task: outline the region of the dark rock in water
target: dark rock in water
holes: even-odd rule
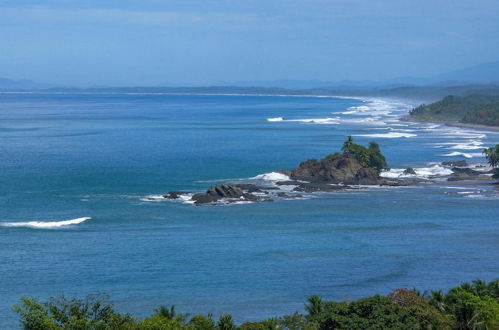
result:
[[[287,186],[292,185],[299,185],[300,183],[299,181],[293,180],[290,180],[286,181],[279,181],[274,183],[278,186],[289,185]],[[279,187],[278,189],[280,189]]]
[[[308,192],[306,193],[321,191],[327,192],[343,190],[343,189],[350,188],[347,186],[343,186],[333,185],[325,183],[300,183],[298,186],[293,189],[293,191],[302,192]]]
[[[455,167],[451,169],[454,173],[455,174],[461,174],[471,176],[477,176],[481,174],[479,171],[476,171],[470,168],[461,168]]]
[[[206,193],[213,196],[223,198],[238,198],[242,196],[243,196],[244,192],[242,189],[236,186],[221,184],[223,185],[219,185],[209,188]]]
[[[222,184],[210,188],[204,193],[195,194],[192,199],[196,205],[216,202],[222,199],[227,199],[228,202],[243,201],[258,201],[259,197],[245,191],[239,187],[234,185],[228,185]]]
[[[162,196],[165,198],[170,199],[176,199],[180,198],[180,195],[186,194],[186,192],[180,191],[171,191],[166,194]]]
[[[301,198],[304,197],[300,194],[296,194],[290,195],[284,192],[279,192],[275,195],[281,198]]]
[[[416,175],[416,173],[414,169],[410,167],[406,169],[403,172],[403,174],[408,175]]]
[[[265,191],[265,192],[273,190],[280,190],[280,188],[279,187],[271,186],[264,186],[266,187],[261,187],[261,189]]]
[[[256,202],[260,200],[260,198],[259,197],[254,195],[250,193],[244,193],[242,197],[246,201]]]
[[[314,160],[310,160],[303,162],[296,168],[291,171],[290,176],[293,180],[301,180],[316,183],[333,183],[356,184],[364,184],[368,185],[379,184],[383,181],[379,176],[375,169],[364,167],[360,164],[358,160],[346,154],[335,154],[320,161]]]
[[[196,205],[201,204],[213,203],[222,198],[214,196],[204,193],[199,193],[192,196],[192,199]]]
[[[261,187],[253,184],[237,184],[235,186],[245,191],[250,193],[257,192],[261,192],[265,191],[262,189],[266,189],[265,187]]]
[[[465,160],[460,160],[456,161],[447,161],[440,163],[445,166],[462,167],[467,167],[468,165],[467,161]]]
[[[423,181],[423,180],[415,178],[409,178],[411,179],[405,178],[402,180],[396,180],[392,179],[390,180],[386,180],[380,185],[382,186],[399,187],[403,186],[407,186],[411,184],[417,184]]]
[[[478,171],[473,170],[469,168],[465,168],[453,167],[452,170],[454,172],[448,180],[449,181],[470,180],[477,179],[482,173]]]

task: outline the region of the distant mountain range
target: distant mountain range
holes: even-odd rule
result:
[[[0,90],[24,90],[39,89],[51,87],[51,85],[47,84],[38,83],[31,80],[24,79],[22,80],[14,80],[0,77]]]
[[[485,63],[428,77],[415,77],[407,76],[375,81],[376,80],[354,80],[332,81],[308,80],[288,80],[256,81],[223,82],[218,85],[228,86],[251,87],[251,86],[268,87],[276,87],[298,89],[302,89],[326,87],[334,87],[367,88],[378,87],[391,88],[405,86],[427,86],[431,85],[444,86],[448,86],[468,84],[499,84],[499,61],[493,62]]]
[[[228,86],[245,88],[250,87],[277,88],[292,89],[313,89],[320,88],[351,89],[394,88],[413,86],[437,86],[437,87],[466,85],[473,84],[486,84],[499,85],[499,61],[476,65],[458,70],[448,72],[429,77],[399,77],[390,79],[374,81],[372,80],[354,80],[332,81],[308,80],[289,80],[221,82],[211,85],[216,86]],[[0,90],[30,90],[43,89],[57,87],[56,85],[35,82],[31,80],[14,80],[0,77]],[[175,86],[170,83],[159,86],[151,86],[151,88],[164,87],[171,88]],[[204,86],[184,86],[187,88],[197,89]],[[98,87],[103,90],[110,87]],[[68,86],[58,86],[62,88]]]
[[[445,73],[433,77],[434,81],[447,82],[456,82],[479,83],[492,83],[499,84],[499,61],[493,62],[485,63],[466,68]]]

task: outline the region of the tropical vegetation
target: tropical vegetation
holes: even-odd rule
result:
[[[493,169],[494,173],[493,174],[493,178],[498,179],[499,179],[499,145],[494,146],[496,147],[491,147],[484,149],[483,153],[486,157],[489,164]]]
[[[38,330],[58,330],[62,329],[83,330],[150,330],[175,330],[179,329],[194,330],[275,330],[279,329],[300,330],[353,329],[450,329],[463,330],[467,329],[486,330],[499,329],[499,280],[488,282],[477,280],[470,283],[465,283],[446,292],[438,291],[420,292],[416,290],[398,289],[386,296],[377,295],[348,302],[327,301],[318,296],[311,296],[305,305],[305,314],[296,313],[254,322],[247,322],[237,325],[230,314],[224,314],[215,319],[212,315],[203,315],[199,314],[191,316],[177,313],[174,307],[158,307],[151,316],[141,319],[128,314],[119,314],[105,295],[90,296],[85,299],[51,298],[45,303],[33,298],[22,298],[21,303],[12,309],[20,315],[20,324],[23,329]]]
[[[484,125],[493,126],[499,126],[499,96],[495,95],[484,95],[475,94],[461,97],[449,95],[441,100],[427,105],[425,104],[419,106],[410,111],[410,116],[414,119],[430,121],[453,121],[463,123]]]
[[[352,156],[360,162],[361,166],[375,169],[378,173],[383,170],[388,168],[387,162],[385,158],[382,154],[379,145],[374,141],[370,142],[367,148],[361,145],[354,143],[352,136],[348,136],[346,141],[343,144],[342,149],[343,153],[348,154]]]

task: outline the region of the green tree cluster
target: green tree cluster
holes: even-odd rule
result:
[[[382,154],[379,145],[374,141],[370,142],[367,148],[361,145],[354,143],[352,136],[348,136],[346,141],[343,143],[342,150],[344,154],[348,154],[357,159],[362,166],[375,169],[378,173],[385,169],[389,168],[388,167],[385,157]]]
[[[498,179],[499,179],[499,167],[498,169],[499,163],[499,145],[494,146],[496,147],[491,147],[484,149],[483,153],[486,157],[489,164],[493,169],[494,170],[493,177],[493,178]]]
[[[450,95],[441,100],[427,105],[423,104],[410,111],[410,116],[419,120],[436,121],[455,121],[465,123],[493,126],[499,126],[499,96],[495,95],[486,95],[475,94],[462,97]]]
[[[404,329],[495,330],[499,329],[499,280],[488,282],[477,280],[451,289],[446,293],[439,291],[432,291],[421,294],[417,290],[399,289],[386,296],[377,295],[349,302],[324,301],[320,296],[311,296],[305,306],[306,314],[296,313],[257,322],[245,322],[237,326],[230,314],[221,315],[217,321],[210,315],[195,315],[191,317],[176,312],[174,307],[161,307],[155,310],[154,314],[144,319],[139,319],[127,314],[119,314],[105,296],[90,296],[84,300],[62,298],[52,298],[47,302],[42,303],[32,298],[22,298],[20,306],[14,306],[14,310],[20,315],[20,323],[23,329],[32,330],[122,330],[296,330],[363,329]]]
[[[476,280],[471,283],[465,283],[457,287],[453,288],[446,294],[440,291],[433,291],[426,295],[431,304],[441,312],[452,319],[452,329],[481,329],[485,330],[492,329],[499,329],[499,280],[494,281],[487,283],[480,280]]]

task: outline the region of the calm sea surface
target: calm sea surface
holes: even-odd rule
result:
[[[467,158],[470,163],[483,163],[482,148],[499,142],[499,134],[433,125],[397,121],[413,105],[401,100],[360,100],[321,97],[93,94],[0,94],[0,329],[16,327],[17,318],[10,308],[23,296],[47,297],[62,294],[82,297],[89,293],[109,293],[119,310],[144,317],[160,305],[176,305],[178,310],[187,313],[232,313],[237,320],[255,320],[302,310],[305,299],[314,293],[329,299],[352,299],[377,293],[386,294],[396,288],[444,289],[477,278],[491,280],[499,277],[499,190],[489,185],[428,184],[409,188],[377,188],[313,195],[303,200],[280,200],[273,203],[197,207],[177,202],[148,202],[146,197],[174,190],[201,191],[216,183],[252,177],[278,169],[292,168],[307,158],[318,158],[338,150],[348,134],[361,144],[376,139],[393,170],[385,175],[396,175],[398,169],[413,166],[422,178],[447,174],[450,169],[436,165],[441,161]]]

